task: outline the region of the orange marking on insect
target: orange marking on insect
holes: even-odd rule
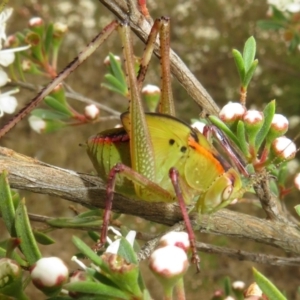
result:
[[[188,139],[188,145],[192,147],[199,153],[209,160],[211,161],[211,163],[215,165],[217,169],[218,173],[223,174],[225,171],[223,167],[219,161],[213,155],[213,154],[204,148],[198,143],[196,142],[194,138],[190,136]]]

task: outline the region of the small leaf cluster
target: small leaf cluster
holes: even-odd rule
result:
[[[292,12],[279,10],[276,6],[272,5],[271,8],[271,12],[269,15],[269,19],[261,20],[257,22],[258,27],[265,30],[271,30],[278,31],[278,33],[282,35],[283,39],[286,43],[290,52],[296,51],[300,43],[299,20],[299,13],[294,13]]]
[[[10,47],[27,44],[31,47],[26,51],[16,52],[16,58],[14,64],[10,69],[11,73],[11,77],[18,85],[18,80],[26,82],[26,75],[28,74],[44,78],[48,81],[49,78],[54,79],[57,75],[57,63],[61,46],[67,30],[65,25],[58,23],[50,23],[46,25],[41,18],[32,18],[29,23],[29,27],[22,32],[17,32],[11,42]],[[68,126],[72,126],[96,121],[95,119],[90,117],[84,113],[77,112],[70,104],[67,99],[65,86],[59,84],[51,94],[44,98],[44,103],[48,108],[39,108],[32,111],[29,120],[31,127],[36,131],[40,133],[47,133],[55,131]]]

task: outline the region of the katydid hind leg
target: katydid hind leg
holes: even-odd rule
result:
[[[197,252],[196,245],[196,240],[194,232],[191,223],[186,207],[185,203],[180,186],[179,181],[179,175],[178,171],[174,168],[170,168],[169,175],[172,183],[174,187],[175,192],[181,211],[189,237],[192,254],[192,263],[196,264],[197,273],[198,272],[200,272],[200,258]]]
[[[121,163],[117,163],[110,171],[108,176],[106,193],[105,208],[102,227],[101,232],[100,241],[95,245],[95,250],[99,250],[106,242],[108,228],[113,201],[117,177],[118,176],[123,176],[132,182],[146,191],[143,195],[145,197],[143,200],[155,202],[167,202],[171,203],[174,202],[174,197],[168,192],[155,183],[149,180],[149,179],[138,173],[129,167]]]

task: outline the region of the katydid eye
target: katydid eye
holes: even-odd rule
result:
[[[233,186],[232,185],[228,185],[230,186],[227,186],[224,190],[222,194],[222,201],[225,201],[229,199],[231,195],[233,190]]]

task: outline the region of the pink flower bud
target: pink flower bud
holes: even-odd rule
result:
[[[50,257],[46,258],[41,258],[32,266],[30,271],[32,280],[35,286],[43,291],[44,289],[49,290],[49,288],[56,288],[54,289],[60,288],[67,281],[69,272],[67,267],[61,259],[57,257]]]
[[[231,102],[227,104],[221,109],[221,110],[219,114],[220,119],[224,122],[227,123],[231,123],[237,120],[243,119],[242,118],[246,111],[246,108],[242,105],[239,103],[235,102]]]
[[[271,127],[273,130],[278,131],[282,134],[286,133],[286,132],[288,129],[289,124],[288,119],[284,116],[280,114],[275,114],[272,120]]]
[[[164,235],[160,238],[158,246],[162,247],[169,246],[173,246],[178,247],[182,249],[186,252],[188,251],[190,247],[190,243],[188,235],[186,232],[177,232],[173,231]]]
[[[264,117],[262,112],[255,110],[248,110],[243,116],[243,121],[247,124],[252,125],[256,125],[258,123],[262,124],[260,123],[263,121]]]
[[[232,283],[232,288],[235,290],[240,290],[240,291],[244,290],[246,285],[245,284],[243,281],[236,281]]]
[[[96,105],[92,104],[90,105],[89,105],[85,107],[85,111],[84,113],[85,115],[88,119],[92,120],[96,119],[99,115],[100,114],[100,110],[98,109]]]
[[[149,85],[145,85],[147,86],[143,87],[142,91],[142,94],[151,94],[149,95],[156,94],[160,94],[160,92],[161,92],[159,87],[155,85],[147,84]]]
[[[187,255],[183,249],[175,246],[165,246],[157,249],[151,254],[150,259],[149,266],[153,273],[162,278],[167,279],[171,279],[177,277],[179,278],[184,275],[189,265]]]
[[[34,17],[29,20],[29,25],[30,27],[34,27],[43,25],[43,19],[39,17]]]
[[[281,159],[286,160],[294,158],[297,151],[296,145],[294,144],[292,140],[289,139],[284,136],[283,136],[275,139],[272,143],[272,150],[275,156]]]
[[[154,85],[147,84],[142,90],[142,94],[144,98],[148,108],[150,111],[151,112],[155,112],[160,99],[161,92],[160,88]]]

